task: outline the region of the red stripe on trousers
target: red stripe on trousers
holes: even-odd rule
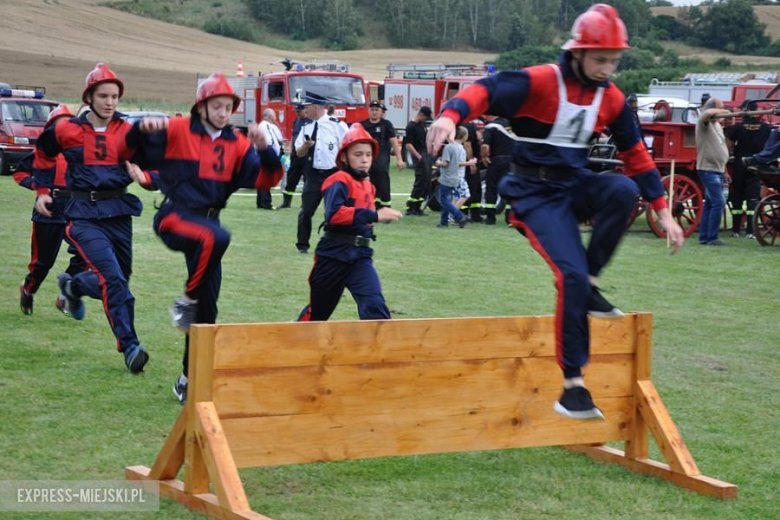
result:
[[[66,234],[72,243],[89,267],[98,277],[101,288],[101,298],[103,305],[103,307],[113,333],[114,327],[114,322],[108,309],[107,300],[107,284],[105,278],[89,259],[82,248],[72,236],[71,231],[73,225],[73,221],[68,223],[66,230]],[[122,352],[122,348],[117,337],[117,351]]]
[[[557,291],[555,318],[555,330],[556,358],[559,366],[562,370],[566,368],[563,363],[563,326],[564,304],[564,284],[563,275],[558,267],[549,256],[532,230],[523,222],[517,219],[514,210],[510,212],[509,222],[512,226],[523,230],[531,245],[543,258],[554,273],[556,279],[555,284]]]
[[[28,270],[31,276],[30,277],[29,282],[25,285],[24,290],[31,294],[30,286],[31,287],[35,285],[35,281],[32,276],[34,269],[34,267],[38,260],[38,254],[37,226],[36,222],[33,222],[32,230],[31,243],[31,260],[28,266]]]
[[[171,232],[192,240],[199,241],[202,245],[202,249],[195,273],[190,278],[186,286],[186,292],[191,298],[196,287],[201,284],[204,273],[209,260],[212,254],[214,245],[214,236],[212,232],[208,227],[182,219],[177,213],[171,213],[163,218],[160,224],[160,230],[166,232]]]

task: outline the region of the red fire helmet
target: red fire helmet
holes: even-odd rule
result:
[[[599,49],[612,50],[629,49],[627,30],[616,9],[612,6],[605,4],[595,4],[577,18],[572,26],[571,37],[561,48],[565,50],[588,49]]]
[[[95,67],[87,76],[85,81],[86,85],[82,95],[82,102],[87,103],[87,95],[91,93],[97,86],[103,83],[112,82],[118,85],[119,89],[119,97],[122,97],[124,90],[124,85],[122,81],[118,79],[115,73],[108,68],[104,63],[97,63]]]
[[[196,112],[196,107],[200,104],[212,98],[222,96],[230,96],[233,100],[233,108],[232,112],[235,113],[240,105],[241,99],[236,95],[234,90],[227,80],[223,73],[218,72],[212,74],[209,78],[200,85],[197,90],[195,104],[191,107],[191,112]]]
[[[379,151],[379,146],[376,140],[372,138],[363,125],[359,123],[355,123],[350,128],[342,137],[341,144],[337,157],[337,163],[339,167],[344,166],[344,161],[341,160],[342,153],[346,153],[347,149],[353,145],[362,142],[370,144],[372,148],[373,156],[376,157]]]
[[[74,116],[67,106],[67,105],[63,103],[49,113],[44,129],[48,128],[50,126],[58,119],[64,117],[72,118]]]

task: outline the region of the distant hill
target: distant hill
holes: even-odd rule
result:
[[[766,33],[773,41],[780,39],[780,5],[760,5],[752,7],[761,23],[766,24]],[[679,13],[679,7],[653,7],[651,10],[654,16],[661,15],[665,15],[677,17]],[[707,6],[701,6],[702,10],[706,13]],[[734,31],[739,28],[733,28]]]

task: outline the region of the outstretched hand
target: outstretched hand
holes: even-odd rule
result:
[[[169,121],[167,117],[144,117],[139,124],[139,128],[143,133],[148,134],[154,133],[168,129]]]
[[[683,245],[685,240],[683,231],[677,222],[671,215],[668,209],[664,209],[660,211],[658,224],[665,230],[669,239],[670,251],[670,255],[673,255],[677,253]]]
[[[448,117],[440,117],[433,123],[427,133],[426,142],[429,154],[435,158],[441,148],[447,140],[454,141],[455,137],[456,126],[454,121]]]
[[[268,148],[268,144],[269,140],[267,136],[267,131],[261,128],[257,124],[251,123],[248,128],[247,136],[257,149],[259,151],[264,151]]]
[[[147,180],[145,175],[142,169],[137,165],[128,161],[125,161],[126,170],[131,179],[141,185],[146,184]]]
[[[46,194],[42,194],[37,197],[35,204],[35,209],[38,213],[47,217],[52,217],[52,214],[48,207],[48,206],[54,202],[51,196]]]
[[[383,207],[377,210],[378,222],[393,222],[398,220],[402,217],[402,213],[396,210],[389,207]]]

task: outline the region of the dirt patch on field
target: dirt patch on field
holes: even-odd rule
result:
[[[209,34],[193,29],[151,20],[101,6],[97,1],[79,0],[26,0],[3,3],[0,24],[0,80],[11,83],[45,85],[52,97],[80,97],[85,75],[97,61],[105,61],[127,82],[127,97],[182,103],[189,102],[193,98],[197,76],[220,70],[230,74],[234,73],[237,61],[243,61],[245,71],[255,73],[282,69],[271,63],[287,56],[300,60],[335,59],[350,63],[354,71],[361,72],[367,79],[382,80],[388,63],[483,63],[495,55],[481,53],[398,50],[393,49],[338,52],[292,53]]]

